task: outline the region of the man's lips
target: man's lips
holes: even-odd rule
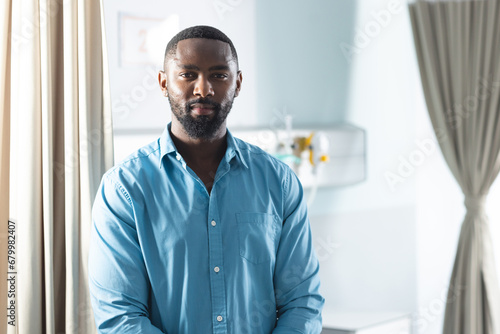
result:
[[[192,105],[191,106],[190,108],[193,113],[199,115],[208,115],[214,112],[215,107],[213,106],[209,104],[201,104],[197,103]]]

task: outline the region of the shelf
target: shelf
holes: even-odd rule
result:
[[[329,139],[330,147],[328,153],[330,158],[329,162],[322,164],[318,167],[317,179],[312,173],[312,167],[307,161],[307,151],[302,158],[306,161],[299,168],[295,170],[305,189],[311,187],[317,182],[319,187],[338,187],[352,185],[364,181],[366,177],[366,132],[361,128],[345,123],[319,127],[297,128],[292,130],[292,136],[308,137],[312,132],[320,132],[326,135]],[[274,130],[263,128],[240,128],[238,129],[230,129],[232,134],[237,137],[261,148],[269,153],[274,154],[278,145],[288,134],[282,129]]]

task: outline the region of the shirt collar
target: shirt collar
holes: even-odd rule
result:
[[[177,151],[175,146],[170,135],[170,133],[171,123],[170,122],[164,130],[160,138],[160,157],[159,168],[161,169],[163,158],[166,155],[172,153],[176,153]]]
[[[227,130],[227,148],[225,156],[227,162],[229,162],[236,156],[237,156],[239,160],[240,160],[244,167],[249,168],[242,154],[241,153],[240,148],[238,145],[238,143],[229,130]]]
[[[169,123],[163,132],[160,138],[160,157],[159,168],[161,169],[163,158],[166,155],[172,153],[177,153],[177,150],[173,141],[170,135],[171,122]],[[246,168],[249,168],[244,158],[241,153],[238,143],[229,130],[227,130],[227,147],[225,155],[225,159],[228,163],[236,156]]]

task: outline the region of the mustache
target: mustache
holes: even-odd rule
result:
[[[194,100],[187,103],[186,106],[189,110],[194,104],[204,104],[212,106],[215,109],[220,109],[221,105],[218,103],[209,99],[205,98],[201,98]]]

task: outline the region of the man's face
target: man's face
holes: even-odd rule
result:
[[[221,41],[201,38],[181,40],[177,46],[176,55],[168,60],[165,72],[160,72],[159,79],[162,91],[167,94],[173,114],[185,130],[189,137],[196,139],[210,139],[214,137],[219,129],[224,126],[226,118],[231,109],[234,98],[238,95],[241,85],[242,77],[233,58],[229,44]]]

